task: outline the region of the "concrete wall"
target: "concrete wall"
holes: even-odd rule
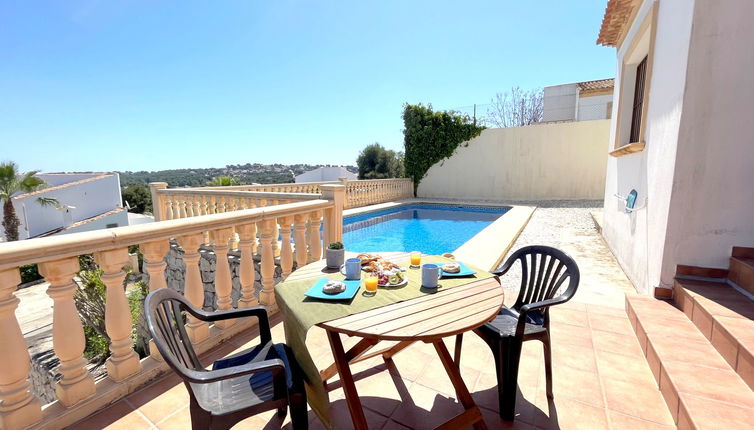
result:
[[[487,129],[481,135],[458,148],[453,156],[432,166],[418,187],[418,197],[433,197],[508,200],[565,199],[599,199],[603,197],[605,180],[606,144],[609,134],[609,120],[544,124],[523,127]]]
[[[668,0],[659,3],[657,26],[647,112],[646,149],[642,152],[616,158],[608,156],[608,162],[603,219],[603,236],[629,278],[640,292],[651,292],[652,288],[661,285],[660,274],[662,270],[665,239],[673,180],[676,150],[685,85],[685,78],[694,2]],[[653,1],[646,0],[642,5],[621,49],[617,54],[617,70],[614,97],[614,113],[618,109],[621,85],[631,85],[623,91],[630,98],[633,94],[633,76],[621,77],[623,61],[636,62],[638,58],[630,59],[626,57],[628,47],[637,35],[638,28],[651,9]],[[615,193],[625,197],[633,188],[638,191],[637,206],[647,205],[645,209],[626,214],[624,210],[625,203],[615,198]],[[605,152],[613,149],[618,119],[617,114],[612,117],[610,142]],[[624,113],[631,110],[624,107],[623,130],[630,121]]]
[[[94,177],[101,176],[106,173],[96,172],[91,173],[48,173],[46,174],[42,173],[35,175],[42,179],[47,183],[48,187],[56,186]]]
[[[750,21],[754,14],[754,1],[728,1],[696,0],[688,63],[688,68],[676,159],[676,171],[673,186],[662,274],[662,283],[670,283],[675,264],[685,264],[727,268],[732,245],[754,247],[754,141],[751,124],[754,107],[754,44],[754,28]]]
[[[612,94],[608,95],[604,95],[587,97],[583,96],[579,97],[578,104],[577,121],[584,121],[608,119],[610,116],[608,110],[608,103],[612,102],[613,98]]]
[[[101,218],[90,221],[81,225],[69,228],[57,234],[65,234],[96,230],[100,229],[117,227],[130,225],[129,224],[128,214],[125,209],[115,213]]]
[[[576,119],[576,107],[578,95],[578,85],[575,83],[567,84],[544,87],[543,102],[543,122],[562,121],[572,121]]]
[[[121,206],[121,199],[119,177],[117,173],[95,180],[63,187],[58,189],[44,190],[40,193],[12,200],[21,224],[19,234],[20,239],[26,239],[64,226],[73,223],[102,214]],[[42,207],[36,200],[40,197],[51,197],[57,199],[61,205],[76,207],[68,209],[68,214],[53,207]],[[127,218],[124,223],[118,225],[127,225]]]
[[[351,180],[357,180],[357,175],[348,171],[344,167],[334,166],[332,167],[323,167],[307,172],[301,174],[295,177],[295,183],[309,182],[338,181],[340,177],[345,177]]]

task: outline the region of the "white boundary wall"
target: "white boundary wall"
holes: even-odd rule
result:
[[[462,198],[500,200],[572,200],[603,199],[607,158],[605,150],[609,138],[610,120],[589,121],[533,125],[524,127],[500,128],[484,130],[481,135],[461,145],[452,156],[432,166],[418,188],[418,197]]]

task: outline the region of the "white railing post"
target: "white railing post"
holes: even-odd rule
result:
[[[274,269],[275,269],[272,245],[272,241],[277,239],[273,235],[275,220],[265,220],[259,223],[260,237],[261,259],[261,278],[262,290],[260,291],[259,300],[262,305],[268,307],[268,311],[272,311],[276,309],[275,299],[273,290],[274,284]]]
[[[184,295],[189,302],[197,309],[203,309],[204,299],[204,290],[199,265],[199,261],[201,257],[198,251],[199,245],[203,243],[204,233],[194,233],[188,234],[179,238],[179,243],[185,252],[183,257],[186,267]],[[186,326],[187,332],[192,342],[197,343],[209,337],[209,328],[207,323],[199,320],[189,314]]]
[[[217,306],[220,311],[231,309],[232,305],[231,293],[232,291],[232,286],[230,266],[228,260],[228,252],[229,248],[228,244],[232,230],[231,228],[215,229],[211,233],[213,243],[216,257],[215,282],[215,291],[217,299]],[[215,325],[223,329],[227,328],[235,324],[235,320],[225,320],[223,321],[217,321]]]
[[[296,214],[294,217],[294,231],[295,253],[295,257],[298,267],[302,267],[308,263],[308,252],[306,240],[306,235],[308,215],[306,214]]]
[[[15,315],[19,300],[14,294],[21,280],[17,268],[0,271],[0,327],[3,363],[0,373],[0,428],[7,429],[17,429],[24,428],[42,419],[41,404],[30,392],[30,383],[28,379],[30,367],[30,358],[28,348]]]
[[[239,246],[241,253],[241,258],[239,270],[239,276],[241,287],[241,296],[238,303],[238,308],[244,308],[259,305],[254,293],[255,271],[253,261],[253,249],[256,242],[257,228],[255,223],[236,225],[236,229],[239,235]]]
[[[291,243],[291,226],[293,222],[293,217],[289,216],[287,217],[282,217],[278,219],[279,223],[279,230],[281,237],[281,244],[280,261],[282,276],[283,279],[287,278],[292,270],[293,257]]]
[[[161,221],[165,219],[165,205],[161,195],[159,194],[159,190],[167,189],[168,184],[165,182],[153,182],[148,184],[150,189],[152,199],[153,211],[153,215],[156,221]]]
[[[164,259],[170,248],[170,244],[168,240],[158,240],[141,244],[140,249],[146,261],[146,270],[149,276],[149,288],[150,292],[154,291],[161,288],[167,288],[165,276],[165,269],[167,265]],[[153,339],[150,339],[149,346],[150,356],[159,360],[163,360],[155,344]]]
[[[39,264],[39,271],[50,283],[47,292],[54,302],[53,309],[53,348],[61,363],[60,368],[61,377],[56,386],[56,393],[59,400],[65,407],[70,407],[94,394],[95,388],[93,377],[86,369],[86,361],[83,356],[85,345],[84,331],[73,298],[77,286],[72,279],[79,270],[79,261],[75,256],[63,259]]]
[[[131,336],[133,324],[127,299],[125,294],[124,281],[126,276],[122,269],[128,262],[128,254],[127,247],[95,253],[95,260],[104,273],[101,277],[106,286],[106,298],[105,321],[106,330],[111,341],[110,345],[111,355],[106,362],[107,375],[115,381],[120,381],[140,371],[140,364],[138,356],[133,349]]]
[[[323,211],[317,211],[311,212],[309,216],[309,233],[308,237],[309,241],[309,253],[308,262],[319,261],[322,257],[322,245],[320,233],[321,219],[323,215]]]

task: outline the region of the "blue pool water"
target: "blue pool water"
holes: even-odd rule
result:
[[[429,254],[440,254],[453,251],[501,216],[511,208],[507,207],[464,207],[445,205],[421,204],[400,206],[393,208],[344,218],[343,242],[347,250],[357,252],[400,251],[407,252],[416,250]]]

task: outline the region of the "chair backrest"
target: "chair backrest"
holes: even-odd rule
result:
[[[560,296],[568,300],[575,294],[580,278],[580,273],[577,265],[573,259],[562,251],[548,246],[537,245],[524,247],[514,252],[508,259],[503,267],[509,269],[517,260],[521,266],[521,282],[519,294],[516,302],[513,307],[517,309],[524,305],[554,298],[558,293],[566,280],[570,281]]]
[[[186,299],[174,290],[167,288],[162,288],[150,293],[145,300],[145,313],[149,330],[160,353],[170,367],[180,375],[185,375],[184,370],[190,369],[197,370],[203,370],[185,328],[185,321],[181,312],[193,309]]]

